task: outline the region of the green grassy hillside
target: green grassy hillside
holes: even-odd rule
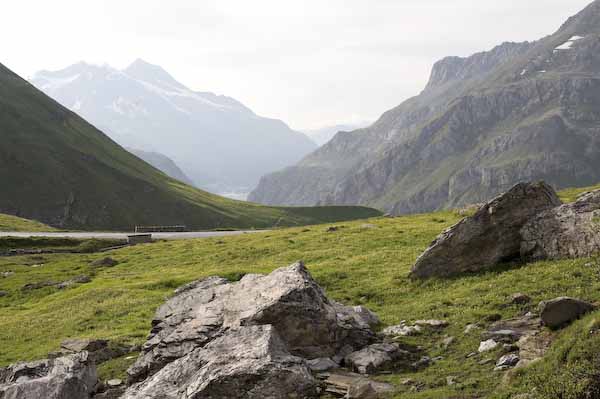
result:
[[[430,357],[443,356],[441,360],[421,372],[394,374],[377,377],[399,386],[398,398],[472,398],[491,397],[507,399],[515,393],[546,390],[548,378],[561,378],[565,385],[574,379],[563,364],[581,364],[597,342],[596,336],[588,333],[600,325],[600,312],[558,333],[557,342],[544,360],[508,378],[503,378],[504,373],[492,372],[493,364],[480,365],[481,356],[465,360],[465,355],[478,349],[480,338],[478,334],[464,335],[463,330],[468,323],[484,322],[489,315],[500,314],[504,319],[522,314],[528,308],[509,304],[512,293],[523,292],[533,297],[532,309],[539,300],[567,295],[600,302],[600,263],[598,259],[582,259],[506,266],[500,270],[444,280],[414,281],[408,278],[409,271],[416,258],[432,239],[445,228],[460,219],[453,211],[393,218],[379,218],[338,224],[337,231],[327,232],[329,225],[302,227],[234,237],[164,242],[127,248],[109,253],[121,263],[113,268],[92,268],[89,263],[107,254],[44,255],[43,259],[27,257],[0,258],[0,272],[13,271],[13,275],[0,280],[0,289],[9,292],[0,302],[0,365],[20,360],[39,358],[58,348],[60,341],[69,337],[97,337],[132,343],[144,343],[155,310],[179,285],[211,275],[218,275],[236,280],[245,273],[264,273],[301,259],[332,298],[347,304],[364,304],[378,313],[385,326],[420,319],[439,318],[448,320],[450,325],[445,331],[406,338],[406,342],[423,346]],[[24,284],[48,281],[63,281],[83,274],[91,276],[92,282],[64,290],[50,287],[28,291],[20,290]],[[121,358],[101,366],[102,376],[122,376],[132,359]],[[400,383],[407,378],[424,383],[423,391],[414,392]],[[445,351],[439,343],[447,335],[455,337],[455,342]],[[450,386],[446,385],[446,376],[455,376],[458,384]],[[487,356],[495,359],[501,355],[499,350]],[[31,263],[44,264],[32,269]]]
[[[0,143],[0,180],[3,186],[0,198],[0,213],[21,215],[53,226],[77,229],[131,229],[135,224],[154,225],[171,225],[182,224],[194,229],[206,229],[224,227],[248,228],[307,224],[331,220],[350,219],[378,215],[376,210],[353,207],[318,209],[273,208],[230,200],[198,190],[170,178],[123,149],[102,133],[74,113],[61,106],[0,64],[0,129],[2,136]]]
[[[57,230],[42,223],[10,215],[0,214],[0,231],[25,232],[44,232],[55,231]]]

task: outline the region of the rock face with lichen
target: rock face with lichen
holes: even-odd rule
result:
[[[284,342],[272,325],[234,327],[204,346],[192,351],[188,354],[168,364],[143,382],[128,389],[121,399],[156,398],[166,399],[191,398],[299,398],[317,397],[317,383],[302,358],[290,354]]]
[[[375,314],[362,307],[348,307],[329,300],[301,262],[288,267],[278,269],[267,275],[246,275],[239,282],[231,283],[222,278],[214,277],[192,283],[178,289],[173,297],[157,310],[150,335],[137,361],[128,371],[131,385],[124,395],[123,399],[212,398],[309,398],[318,396],[318,383],[311,373],[307,362],[314,359],[340,364],[345,357],[374,343],[377,339],[372,327],[379,322]]]
[[[94,391],[97,383],[97,377],[96,368],[93,361],[89,357],[86,351],[58,358],[16,364],[0,369],[0,399],[88,399]]]
[[[585,257],[600,252],[600,190],[581,195],[578,200],[571,204],[566,204],[538,214],[524,226],[522,230],[521,257],[531,260]]]
[[[521,183],[481,207],[473,216],[465,218],[439,235],[436,239],[417,260],[412,270],[412,276],[418,278],[443,277],[465,272],[474,272],[491,269],[503,262],[517,260],[524,262],[534,260],[550,260],[591,256],[600,252],[600,189],[580,195],[576,202],[562,205],[553,189],[544,182],[534,184]]]
[[[521,183],[484,205],[472,216],[464,219],[441,234],[417,260],[412,270],[412,276],[420,278],[447,276],[464,272],[474,272],[492,268],[501,262],[515,259],[520,256],[521,240],[521,228],[535,215],[560,205],[560,201],[554,190],[548,184],[541,183]]]

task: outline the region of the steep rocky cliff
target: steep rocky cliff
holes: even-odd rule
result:
[[[297,165],[264,177],[249,199],[268,204],[367,204],[395,213],[420,212],[486,200],[520,181],[542,179],[557,187],[586,185],[600,180],[600,0],[596,0],[580,13],[570,19],[554,34],[533,43],[505,43],[488,52],[479,53],[467,58],[448,57],[435,64],[428,84],[422,93],[387,112],[371,127],[347,133],[340,133],[329,143],[305,158]]]

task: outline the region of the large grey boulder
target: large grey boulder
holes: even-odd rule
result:
[[[560,205],[561,203],[553,188],[542,182],[537,183],[522,183],[518,184],[505,193],[488,202],[471,217],[467,217],[441,234],[417,260],[411,272],[412,276],[418,278],[443,277],[465,272],[475,272],[492,268],[501,262],[511,260],[520,257],[521,240],[520,229],[536,214]]]
[[[186,363],[178,360],[224,336],[228,331],[250,326],[271,326],[275,331],[289,353],[307,359],[327,358],[342,359],[348,353],[358,350],[374,342],[377,337],[371,327],[379,321],[373,313],[362,307],[347,307],[329,300],[321,288],[312,278],[302,262],[287,267],[278,269],[267,275],[246,275],[239,282],[231,283],[224,279],[215,277],[195,282],[178,289],[173,297],[157,310],[149,338],[142,348],[142,352],[136,362],[128,371],[130,382],[139,382],[151,376],[168,365],[170,372]],[[263,356],[271,356],[265,352]]]
[[[130,387],[121,399],[178,399],[182,398],[243,399],[314,398],[318,396],[317,383],[308,369],[304,360],[289,353],[283,340],[272,325],[240,326],[231,329],[202,348],[197,348],[187,355],[169,364],[143,382]]]
[[[86,352],[81,352],[72,355],[51,359],[16,364],[0,369],[0,399],[84,399],[90,398],[98,381],[95,365]]]
[[[595,309],[595,306],[579,299],[567,297],[561,297],[546,301],[542,301],[539,305],[540,316],[543,323],[550,328],[558,328],[570,322]]]
[[[580,196],[576,202],[545,211],[533,217],[521,230],[522,239],[521,248],[521,257],[530,260],[555,259],[585,257],[600,252],[600,189]]]

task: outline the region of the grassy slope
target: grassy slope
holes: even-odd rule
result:
[[[31,220],[25,219],[10,215],[0,214],[0,231],[27,232],[43,232],[56,231],[56,229],[39,222]]]
[[[437,398],[482,396],[494,394],[499,398],[509,397],[498,388],[502,380],[499,374],[492,372],[493,365],[482,366],[478,364],[483,355],[466,360],[464,355],[476,350],[480,340],[477,333],[466,337],[462,332],[466,324],[480,321],[490,314],[499,313],[505,318],[522,314],[524,307],[506,306],[512,293],[523,292],[532,296],[534,302],[562,295],[570,295],[593,301],[600,301],[599,261],[586,259],[536,263],[520,267],[513,265],[499,271],[472,275],[449,280],[411,281],[407,277],[410,267],[418,255],[439,232],[459,219],[455,213],[441,212],[390,219],[380,218],[368,220],[377,227],[364,226],[362,221],[346,223],[336,232],[326,232],[327,225],[288,229],[255,235],[160,243],[115,251],[112,256],[122,263],[113,268],[92,270],[88,263],[102,255],[55,255],[34,259],[29,257],[0,258],[0,271],[14,270],[14,275],[0,280],[0,290],[8,290],[9,296],[0,299],[0,364],[41,357],[58,347],[60,341],[68,337],[100,337],[130,342],[142,343],[147,335],[154,310],[171,294],[174,288],[190,281],[212,275],[220,275],[234,279],[247,272],[265,273],[303,258],[313,274],[333,298],[348,304],[364,304],[376,311],[386,325],[425,318],[445,318],[452,324],[446,331],[406,340],[426,347],[430,356],[443,355],[444,359],[422,372],[415,374],[397,374],[381,377],[397,384],[406,377],[425,382],[429,388],[422,392],[404,392],[399,398]],[[572,347],[573,340],[585,342],[585,329],[577,324],[561,333],[563,342],[550,353],[547,360],[537,365],[539,374],[555,369],[562,361],[562,353]],[[80,274],[93,275],[93,282],[63,291],[52,288],[23,292],[19,288],[27,283],[48,280],[61,281]],[[119,359],[102,367],[105,376],[119,375],[132,360]],[[445,334],[456,336],[456,342],[446,352],[438,347]],[[529,384],[531,375],[526,372],[514,378],[525,388]],[[447,387],[445,376],[456,376],[459,384]],[[43,263],[44,267],[30,268],[32,263]],[[496,359],[500,353],[485,355]]]
[[[251,228],[278,225],[292,226],[326,221],[374,216],[379,212],[370,209],[353,207],[318,209],[275,208],[226,199],[191,187],[170,178],[126,151],[74,113],[61,106],[0,64],[0,129],[2,136],[0,143],[0,180],[4,186],[0,199],[0,213],[25,215],[29,218],[42,221],[50,225],[79,229],[131,229],[135,224],[156,225],[171,225],[182,224],[194,229],[206,229],[223,227]]]
[[[588,187],[580,188],[571,188],[560,191],[559,194],[560,199],[564,202],[574,202],[578,196],[586,192],[594,190],[600,189],[600,184]]]

